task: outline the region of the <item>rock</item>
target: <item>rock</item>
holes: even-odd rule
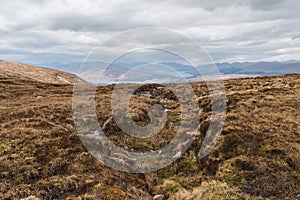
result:
[[[35,196],[31,195],[32,196],[28,196],[27,198],[20,199],[23,200],[39,200],[41,199]]]
[[[187,135],[194,136],[200,136],[201,135],[200,131],[194,131],[192,132],[186,132]]]
[[[174,158],[176,158],[176,159],[180,157],[181,157],[182,153],[181,151],[177,152],[173,157]]]
[[[160,195],[155,195],[153,198],[153,200],[163,200],[164,199],[164,195],[158,194]]]
[[[77,197],[67,197],[66,200],[81,200],[83,198]]]

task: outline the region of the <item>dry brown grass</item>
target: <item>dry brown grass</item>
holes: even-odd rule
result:
[[[0,199],[16,199],[25,198],[31,195],[43,199],[77,199],[81,197],[85,199],[150,199],[157,194],[163,194],[165,198],[178,199],[245,199],[259,198],[280,199],[295,199],[300,198],[300,138],[299,127],[300,117],[299,113],[300,75],[292,75],[280,77],[267,77],[232,80],[225,81],[228,102],[228,110],[226,123],[220,140],[214,151],[202,160],[198,160],[196,156],[209,122],[210,112],[210,103],[205,83],[193,83],[198,96],[206,96],[200,98],[199,105],[204,111],[199,128],[200,135],[196,139],[189,150],[179,159],[171,165],[156,172],[141,174],[132,174],[121,172],[105,167],[88,153],[77,135],[73,124],[71,104],[72,98],[72,85],[63,85],[43,83],[6,75],[0,75],[0,137],[1,141],[0,160]],[[120,131],[111,117],[110,102],[110,97],[113,86],[99,87],[97,97],[97,113],[100,124],[105,127],[106,133],[114,143],[128,150],[144,151],[159,148],[167,143],[176,132],[174,126],[180,120],[177,114],[180,109],[173,94],[164,89],[152,91],[155,98],[151,99],[140,96],[141,92],[157,87],[152,85],[139,89],[131,100],[131,110],[133,119],[141,124],[147,124],[149,118],[147,114],[150,105],[156,103],[168,104],[170,111],[168,116],[169,122],[160,133],[151,138],[142,140],[131,137]]]

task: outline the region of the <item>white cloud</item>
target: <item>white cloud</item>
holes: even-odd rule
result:
[[[251,60],[290,59],[300,59],[298,52],[300,30],[299,26],[300,6],[297,0],[282,1],[278,0],[230,0],[226,1],[216,0],[205,1],[201,0],[191,0],[181,1],[177,0],[153,1],[126,0],[120,1],[104,1],[90,0],[86,1],[76,0],[38,0],[8,1],[0,0],[1,5],[0,10],[0,45],[1,59],[29,62],[36,62],[44,59],[43,62],[66,61],[80,61],[96,46],[110,37],[128,29],[150,26],[166,27],[181,32],[194,39],[205,48],[216,62],[237,59]]]

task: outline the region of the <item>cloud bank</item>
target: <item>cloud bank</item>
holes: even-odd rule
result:
[[[177,0],[153,1],[126,0],[118,1],[103,1],[89,0],[85,1],[75,0],[38,0],[6,1],[2,0],[0,10],[0,59],[22,62],[40,63],[45,62],[63,62],[82,61],[93,48],[109,38],[123,31],[130,29],[142,27],[164,27],[175,30],[192,38],[205,48],[215,62],[234,61],[282,60],[299,59],[300,46],[300,3],[296,0],[230,0],[226,1],[216,0],[204,1],[200,0],[189,0],[181,1]]]

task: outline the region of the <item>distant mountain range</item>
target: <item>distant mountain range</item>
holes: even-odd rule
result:
[[[219,63],[215,64],[218,66],[220,72],[224,74],[233,74],[231,73],[240,74],[247,74],[268,75],[279,75],[295,73],[300,73],[300,61],[295,61],[281,62],[275,61],[273,62],[247,62],[239,63],[241,62],[227,63]]]
[[[79,62],[74,62],[65,64],[57,63],[43,63],[38,65],[40,66],[50,68],[75,74],[88,81],[93,82],[97,82],[100,74],[104,73],[100,81],[109,83],[114,82],[137,82],[150,81],[156,82],[157,80],[166,81],[176,81],[183,77],[187,79],[194,80],[203,75],[211,75],[210,73],[212,66],[210,65],[201,65],[197,66],[198,70],[190,65],[173,62],[167,62],[155,64],[143,63],[115,63],[107,68],[107,64],[103,62],[87,62],[83,64]],[[221,75],[231,75],[225,77],[234,77],[235,74],[237,77],[246,76],[256,76],[260,75],[265,76],[280,75],[296,73],[300,73],[300,61],[293,60],[285,62],[280,62],[276,61],[272,62],[251,62],[215,63]],[[168,67],[169,69],[161,67],[162,65]],[[200,70],[201,74],[198,74]],[[137,67],[142,66],[144,67]]]

